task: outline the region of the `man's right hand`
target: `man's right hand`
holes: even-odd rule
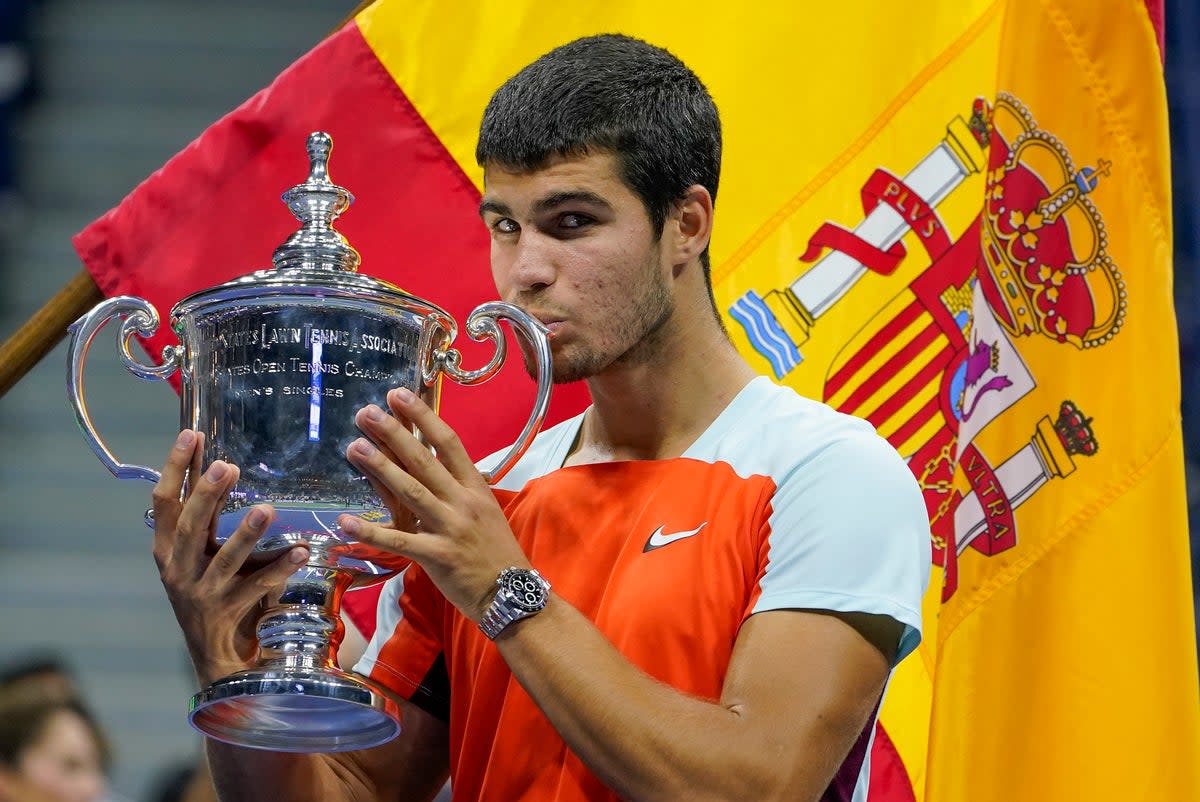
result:
[[[260,602],[270,594],[280,594],[284,582],[308,557],[306,548],[296,547],[252,573],[239,573],[274,512],[268,504],[249,509],[236,530],[215,553],[208,554],[227,495],[237,482],[239,468],[217,460],[200,476],[203,434],[183,429],[170,452],[152,496],[155,525],[153,553],[166,592],[184,636],[201,686],[253,664],[257,648],[255,628],[260,612]],[[192,476],[185,499],[182,488],[189,471]]]
[[[153,495],[155,520],[154,556],[202,687],[253,664],[257,647],[255,632],[261,599],[276,600],[287,578],[307,559],[307,548],[297,546],[267,565],[253,570],[245,563],[274,512],[267,504],[252,508],[226,542],[214,551],[211,547],[222,508],[239,475],[236,467],[215,461],[201,477],[202,434],[185,429],[171,450]],[[284,753],[236,747],[208,739],[207,752],[215,786],[225,802],[274,799],[302,802],[360,802],[383,799],[432,800],[447,778],[449,763],[449,730],[447,724],[406,701],[398,699],[404,728],[395,740],[374,749],[325,755]],[[190,474],[186,499],[182,497],[185,478]]]

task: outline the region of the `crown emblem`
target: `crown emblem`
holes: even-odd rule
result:
[[[1060,407],[1058,419],[1052,425],[1062,445],[1069,455],[1093,456],[1098,449],[1098,443],[1091,426],[1093,419],[1085,417],[1076,405],[1071,400],[1065,400]]]
[[[1001,324],[1015,337],[1036,333],[1082,348],[1101,346],[1118,332],[1124,320],[1126,295],[1123,279],[1107,252],[1106,232],[1100,213],[1088,196],[1109,173],[1112,163],[1101,159],[1096,166],[1076,169],[1066,148],[1052,135],[1039,129],[1027,109],[1013,96],[1000,93],[989,120],[990,151],[981,238],[982,253],[987,270],[980,275],[983,292]]]

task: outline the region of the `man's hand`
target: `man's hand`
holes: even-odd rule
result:
[[[416,396],[403,388],[389,392],[387,399],[395,419],[373,404],[359,411],[355,422],[368,437],[357,440],[346,450],[349,461],[366,474],[381,497],[411,512],[420,522],[420,526],[377,525],[349,515],[339,518],[339,524],[350,536],[378,548],[406,556],[420,563],[447,599],[472,621],[479,621],[491,599],[499,572],[509,566],[530,567],[486,481],[475,467],[456,433]],[[437,457],[397,419],[411,421],[435,449]]]
[[[260,601],[270,593],[278,593],[287,577],[308,557],[306,548],[293,548],[273,562],[246,575],[238,575],[274,512],[268,504],[252,507],[230,538],[210,556],[206,553],[227,495],[239,478],[239,468],[216,460],[202,478],[200,474],[203,434],[184,429],[171,450],[153,493],[155,528],[153,555],[202,686],[252,664],[257,646],[255,631]],[[186,499],[181,501],[183,483],[190,470],[192,478]]]

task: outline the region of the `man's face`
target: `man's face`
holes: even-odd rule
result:
[[[486,171],[486,189],[479,211],[491,234],[491,265],[499,296],[536,316],[550,328],[555,382],[567,382],[592,377],[611,367],[637,364],[652,355],[656,338],[673,311],[669,268],[642,202],[619,178],[615,159],[608,153],[595,153],[582,158],[560,159],[535,172],[512,172],[491,164]]]

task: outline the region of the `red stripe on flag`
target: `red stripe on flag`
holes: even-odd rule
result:
[[[362,272],[394,283],[447,309],[461,323],[476,304],[496,297],[488,265],[489,240],[477,216],[479,193],[372,52],[353,22],[309,52],[248,101],[206,130],[201,136],[138,186],[123,202],[75,236],[75,247],[103,293],[143,296],[158,308],[165,323],[147,344],[151,354],[174,342],[164,318],[182,296],[269,265],[273,249],[299,226],[279,200],[280,192],[306,179],[308,166],[304,143],[311,130],[328,130],[335,142],[330,168],[331,177],[358,198],[337,225],[362,256]],[[477,458],[514,440],[524,422],[533,399],[533,386],[520,365],[508,365],[488,386],[466,389],[444,384],[442,412]],[[587,395],[582,385],[557,389],[551,421],[581,410]],[[479,367],[491,356],[491,347],[476,344],[460,336],[465,368]]]
[[[1144,4],[1154,30],[1155,34],[1161,61],[1165,64],[1165,13],[1163,0],[1144,0]]]
[[[935,395],[924,405],[903,425],[887,438],[893,447],[898,449],[924,425],[940,411],[939,398]]]
[[[852,414],[862,404],[907,365],[941,334],[941,330],[932,320],[926,327],[918,332],[915,337],[890,358],[861,385],[838,407],[839,411]]]
[[[831,398],[876,352],[893,339],[908,325],[919,316],[923,308],[919,302],[914,300],[891,321],[879,331],[841,368],[826,382],[825,399]]]
[[[954,349],[948,344],[918,373],[865,418],[878,429],[916,395],[919,390],[941,372],[945,367],[946,362],[954,355]]]
[[[868,796],[869,802],[916,802],[915,795],[907,770],[899,753],[881,723],[877,722],[874,740],[872,744]]]

